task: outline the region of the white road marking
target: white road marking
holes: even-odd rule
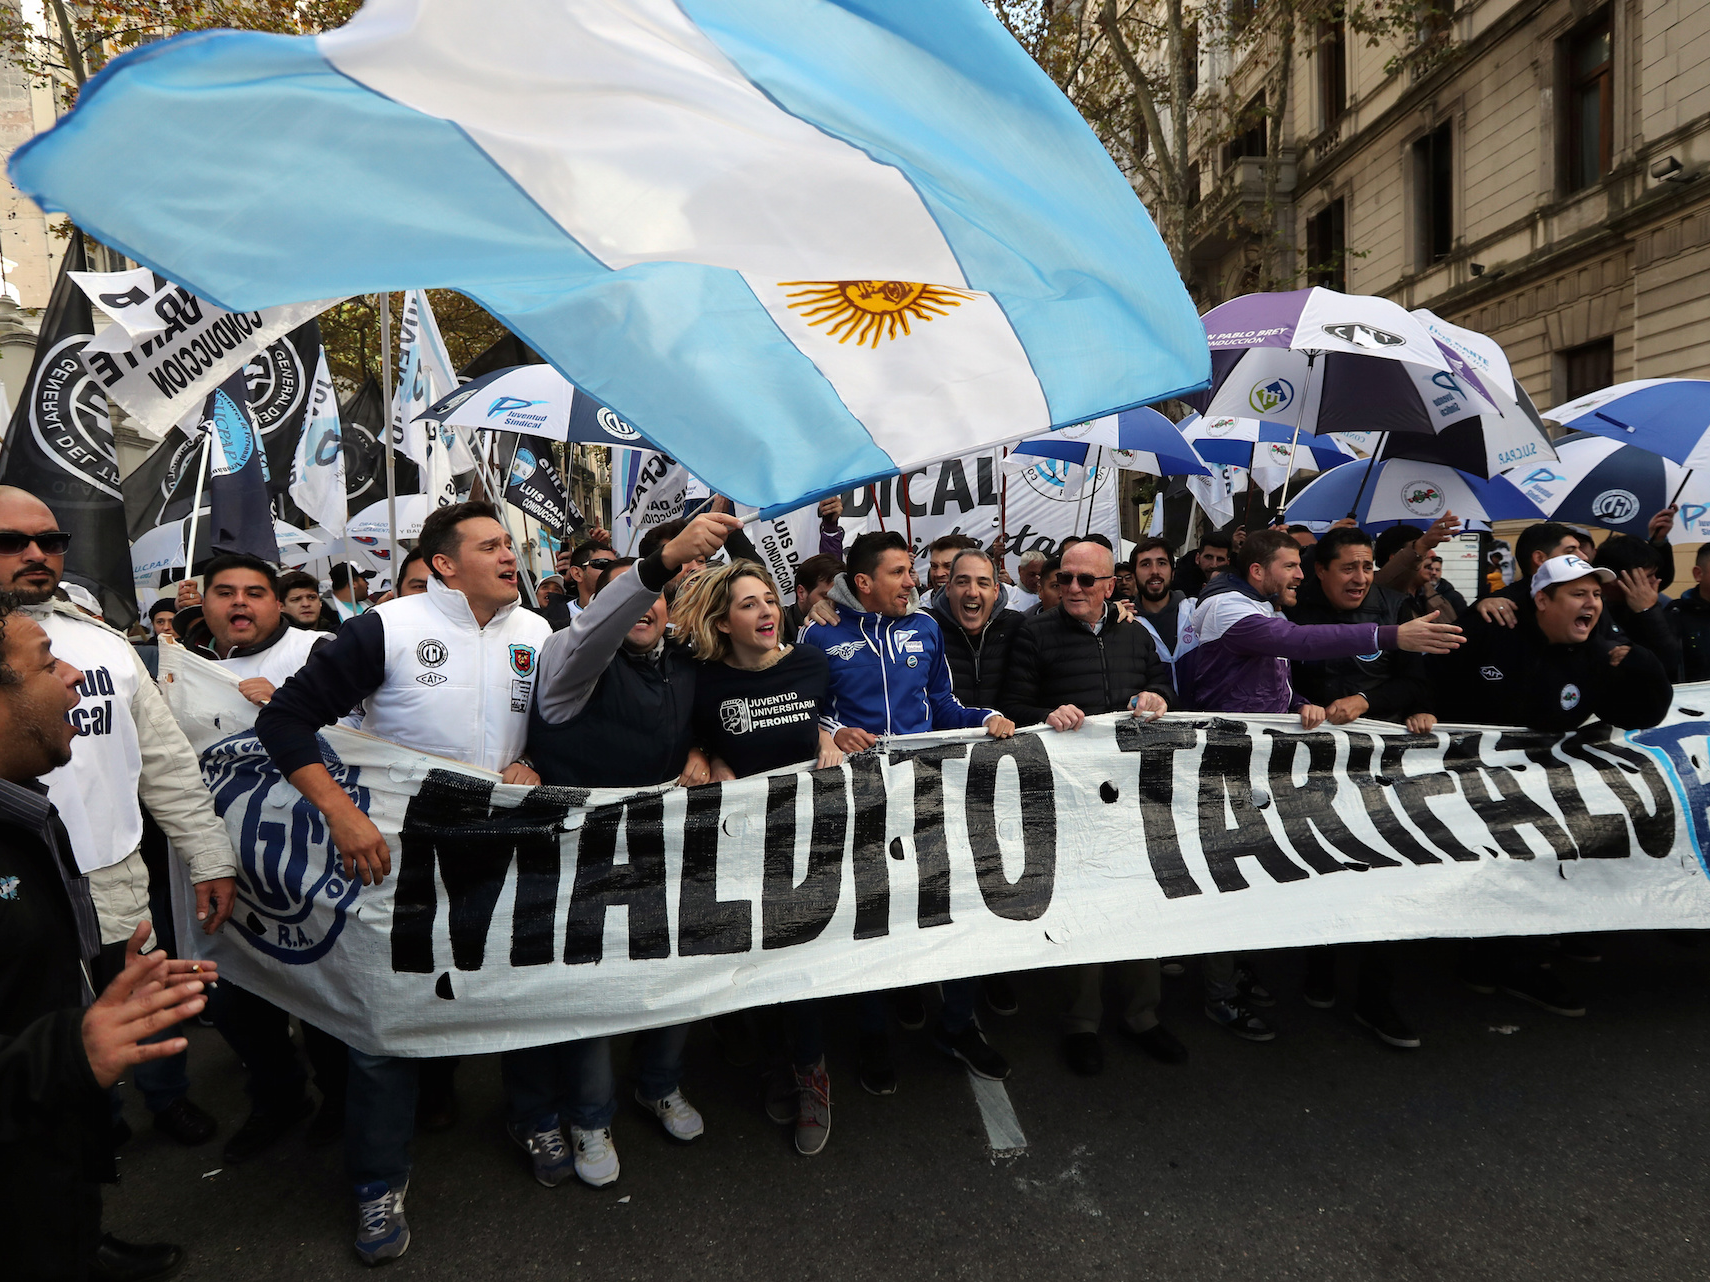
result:
[[[994,1153],[1006,1153],[1026,1149],[1027,1142],[1003,1082],[982,1078],[970,1071],[968,1076],[987,1131],[990,1146]]]

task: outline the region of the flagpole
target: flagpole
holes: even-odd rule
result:
[[[1083,537],[1090,536],[1092,522],[1096,512],[1096,495],[1099,476],[1099,467],[1102,463],[1103,446],[1095,446],[1095,464],[1091,475],[1089,479],[1091,483],[1088,501],[1086,523],[1083,533]]]
[[[199,523],[200,508],[210,455],[213,432],[211,423],[205,434],[203,447],[198,465],[197,480],[193,501],[188,540],[185,550],[185,579],[191,577],[196,539]]]
[[[398,568],[400,563],[396,504],[397,490],[395,469],[394,420],[391,355],[390,293],[383,290],[379,295],[383,402],[385,418],[384,448],[390,557],[394,592],[397,588]]]
[[[1278,508],[1278,515],[1286,514],[1289,485],[1294,471],[1296,453],[1301,427],[1301,422],[1304,417],[1310,383],[1315,364],[1316,351],[1309,351],[1307,355],[1308,367],[1300,402],[1300,411],[1297,415],[1280,502]]]
[[[1373,470],[1380,457],[1382,449],[1386,443],[1388,432],[1382,432],[1370,458],[1354,501],[1348,514],[1348,518],[1357,520],[1357,509]]]

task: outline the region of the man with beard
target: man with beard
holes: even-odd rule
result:
[[[1209,582],[1228,568],[1233,555],[1233,538],[1228,532],[1209,531],[1204,534],[1196,551],[1190,555],[1185,553],[1175,567],[1176,587],[1190,597],[1196,597]]]
[[[1300,545],[1284,530],[1266,529],[1249,534],[1230,572],[1212,583],[1201,595],[1193,612],[1195,705],[1209,711],[1299,714],[1302,727],[1311,731],[1326,720],[1326,710],[1293,689],[1290,661],[1311,662],[1399,649],[1418,653],[1447,653],[1460,644],[1458,627],[1436,623],[1434,614],[1396,626],[1372,622],[1302,625],[1291,623],[1278,612],[1296,605],[1296,590],[1302,581]],[[1241,993],[1235,956],[1221,953],[1206,958],[1203,969],[1206,1017],[1247,1041],[1272,1041],[1276,1033],[1248,1007],[1252,998]]]
[[[0,1194],[8,1216],[6,1275],[32,1279],[119,1279],[134,1282],[170,1276],[183,1264],[183,1249],[168,1244],[134,1245],[100,1234],[100,1183],[116,1180],[108,1093],[124,1071],[183,1053],[184,1039],[144,1040],[147,1032],[191,1018],[203,1008],[202,985],[217,973],[211,963],[173,962],[161,951],[137,955],[150,930],[144,922],[121,948],[124,965],[97,1000],[88,979],[101,953],[100,932],[85,876],[80,876],[67,831],[40,778],[71,762],[84,673],[54,655],[44,629],[18,609],[14,595],[0,592],[0,901],[4,901],[4,930],[0,930]]]
[[[190,651],[220,664],[239,679],[239,690],[252,704],[266,704],[279,684],[295,674],[315,648],[332,640],[332,633],[290,626],[279,591],[280,583],[271,564],[249,555],[227,554],[214,558],[206,568],[203,604],[180,612],[174,619],[174,627]]]
[[[1186,694],[1176,679],[1178,660],[1191,650],[1194,643],[1191,630],[1183,637],[1181,625],[1191,617],[1194,603],[1184,592],[1173,589],[1174,570],[1171,545],[1161,537],[1144,538],[1135,548],[1130,561],[1138,593],[1138,621],[1151,635],[1159,655],[1170,667],[1173,684],[1181,696]]]
[[[948,568],[948,581],[928,602],[928,609],[942,631],[955,697],[966,707],[995,707],[1001,691],[1011,645],[1024,620],[1020,613],[1008,607],[1009,589],[997,581],[997,567],[990,554],[977,548],[959,549]],[[1014,989],[1005,976],[988,976],[981,981],[983,995],[993,1012],[1009,1016],[1019,1009]]]
[[[70,540],[46,505],[24,490],[0,485],[0,591],[10,591],[47,634],[57,656],[82,672],[83,703],[71,715],[77,730],[69,763],[44,776],[49,797],[59,810],[98,915],[102,948],[95,971],[95,984],[106,984],[124,968],[126,944],[143,921],[166,916],[150,905],[150,878],[141,850],[145,804],[195,883],[198,920],[210,935],[228,920],[235,902],[236,858],[204,782],[196,756],[135,649],[123,636],[55,597]],[[160,1129],[188,1146],[207,1142],[218,1128],[212,1118],[189,1100],[186,1058],[180,1053],[141,1065],[133,1077]],[[118,1136],[129,1135],[122,1121],[115,1118]],[[165,909],[165,888],[161,887],[159,909]]]

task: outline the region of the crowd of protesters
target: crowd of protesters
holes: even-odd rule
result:
[[[523,604],[518,559],[493,507],[473,501],[435,510],[382,600],[350,565],[333,566],[330,587],[247,556],[218,556],[148,611],[146,643],[132,646],[61,588],[67,540],[49,506],[22,490],[0,489],[0,1098],[0,1182],[17,1223],[12,1263],[23,1277],[141,1279],[167,1276],[184,1258],[178,1246],[130,1244],[101,1234],[99,1188],[127,1136],[116,1084],[128,1077],[163,1133],[188,1146],[212,1142],[220,1125],[190,1099],[183,1020],[208,1020],[244,1063],[252,1112],[223,1142],[226,1165],[241,1165],[299,1130],[308,1144],[342,1143],[357,1212],[356,1252],[369,1265],[399,1257],[411,1241],[405,1208],[415,1130],[456,1126],[455,1062],[365,1054],[304,1023],[300,1051],[286,1011],[187,960],[169,931],[166,860],[177,859],[195,892],[198,929],[217,932],[233,911],[239,862],[197,766],[152,677],[161,645],[181,645],[227,669],[259,710],[255,731],[282,774],[321,812],[347,873],[370,885],[392,874],[388,842],[327,770],[315,734],[335,722],[500,773],[505,781],[592,787],[693,786],[792,766],[832,768],[890,736],[946,728],[1073,733],[1091,716],[1114,713],[1150,720],[1187,710],[1295,715],[1305,730],[1371,718],[1427,735],[1440,719],[1565,731],[1592,717],[1629,729],[1661,721],[1676,681],[1710,679],[1709,544],[1693,569],[1695,585],[1671,601],[1667,512],[1644,541],[1542,522],[1518,536],[1516,578],[1468,601],[1444,580],[1437,546],[1457,528],[1450,514],[1428,528],[1210,531],[1186,552],[1149,537],[1120,559],[1099,535],[1020,553],[1012,582],[1000,554],[955,534],[916,554],[901,533],[862,533],[845,548],[837,499],[822,503],[820,550],[796,566],[788,603],[733,516],[716,510],[654,529],[630,558],[593,530]],[[826,1148],[833,1118],[827,1028],[852,1020],[858,1085],[879,1097],[897,1091],[892,1028],[925,1029],[937,1049],[988,1080],[1011,1072],[980,1015],[1017,1012],[1014,985],[995,975],[945,982],[936,1015],[913,988],[833,1003],[812,998],[716,1022],[727,1046],[771,1028],[778,1050],[764,1085],[765,1110],[808,1156]],[[609,1038],[507,1052],[501,1063],[508,1131],[540,1184],[616,1182],[618,1088]],[[1185,959],[1139,958],[1060,972],[1054,1010],[1069,1071],[1099,1074],[1107,1026],[1159,1063],[1182,1064],[1189,1050],[1158,1018],[1162,977]],[[1422,1040],[1395,1006],[1392,946],[1356,945],[1313,952],[1301,996],[1316,1008],[1338,1002],[1337,955],[1352,966],[1353,1018],[1389,1047],[1416,1048]],[[1536,946],[1488,940],[1465,951],[1464,981],[1571,1017],[1585,1008]],[[634,1104],[677,1141],[695,1142],[707,1128],[681,1083],[687,1026],[640,1034]],[[1199,958],[1204,1015],[1238,1039],[1272,1041],[1275,994],[1241,955]],[[521,647],[534,652],[532,696],[519,703],[503,656]],[[737,698],[770,710],[756,725],[720,715]],[[479,695],[501,673],[506,697]]]

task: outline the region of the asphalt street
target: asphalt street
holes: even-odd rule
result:
[[[1245,1044],[1209,1022],[1199,1010],[1197,970],[1166,981],[1163,1016],[1192,1051],[1186,1066],[1162,1067],[1107,1030],[1105,1073],[1091,1080],[1072,1077],[1058,1056],[1057,987],[1048,973],[1019,976],[1020,1014],[981,1019],[1015,1067],[1005,1091],[1026,1146],[998,1153],[967,1073],[932,1050],[924,1033],[895,1032],[901,1088],[893,1098],[868,1097],[855,1081],[853,1018],[830,1020],[833,1122],[826,1152],[803,1159],[763,1114],[758,1069],[730,1067],[706,1025],[693,1034],[684,1089],[706,1116],[706,1135],[683,1147],[627,1103],[613,1126],[624,1174],[611,1188],[538,1187],[503,1130],[496,1058],[465,1059],[458,1075],[462,1119],[453,1131],[419,1138],[407,1207],[415,1242],[388,1277],[471,1279],[893,1279],[904,1278],[1701,1279],[1710,1273],[1710,1130],[1704,1067],[1710,1060],[1710,941],[1636,934],[1606,938],[1602,963],[1556,963],[1588,996],[1587,1018],[1561,1019],[1506,997],[1475,995],[1454,981],[1454,944],[1436,941],[1400,946],[1398,1001],[1425,1041],[1412,1053],[1383,1047],[1352,1022],[1350,965],[1343,961],[1343,1000],[1329,1012],[1302,1003],[1298,954],[1259,955],[1254,962],[1278,994],[1275,1043]],[[122,1183],[108,1193],[106,1228],[130,1240],[178,1240],[193,1252],[184,1278],[309,1280],[359,1276],[352,1205],[337,1149],[309,1149],[297,1133],[251,1164],[221,1169],[220,1140],[188,1150],[154,1133],[133,1094],[126,1112],[138,1136],[121,1150]],[[192,1033],[193,1096],[231,1132],[247,1112],[240,1064],[213,1031]]]

